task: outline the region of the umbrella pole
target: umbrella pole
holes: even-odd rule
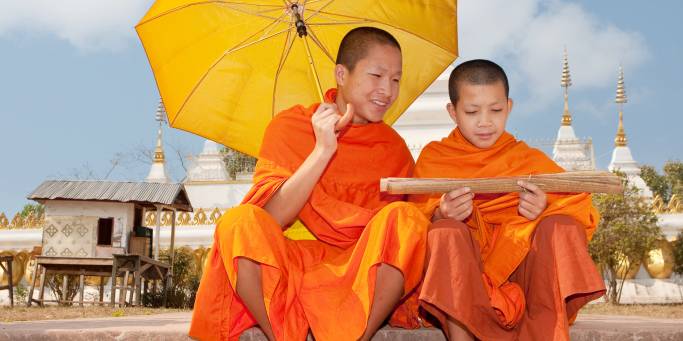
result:
[[[304,42],[305,47],[309,65],[313,74],[319,97],[321,102],[323,102],[324,98],[322,89],[317,71],[312,57],[311,52],[306,34],[302,38]]]

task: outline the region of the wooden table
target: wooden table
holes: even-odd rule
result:
[[[123,275],[122,286],[117,286],[114,280],[111,284],[111,306],[115,306],[116,302],[115,291],[119,288],[119,306],[125,305],[126,294],[130,294],[129,302],[134,306],[141,305],[142,291],[142,279],[149,281],[155,281],[162,280],[164,284],[164,289],[167,289],[168,279],[170,272],[170,264],[163,262],[141,255],[121,254],[113,254],[113,265],[111,275],[114,278]],[[133,275],[133,287],[128,287],[128,277]],[[166,306],[166,294],[164,294],[163,305]],[[145,293],[149,286],[145,285]]]
[[[0,290],[5,290],[5,289],[9,290],[10,307],[13,307],[13,273],[12,264],[14,260],[14,255],[9,255],[7,256],[0,256],[0,268],[7,274],[8,280],[8,284],[4,286],[0,286]]]
[[[113,307],[116,303],[116,289],[119,289],[119,305],[141,305],[142,287],[142,280],[162,280],[165,284],[169,274],[170,264],[156,261],[148,257],[137,255],[114,255],[110,258],[47,257],[42,255],[37,257],[34,279],[29,291],[28,303],[29,307],[34,302],[42,306],[47,302],[66,303],[78,303],[82,307],[84,303],[95,304],[107,304],[104,300],[104,277],[111,277],[111,298],[110,303]],[[64,275],[62,286],[62,298],[55,300],[47,300],[43,297],[46,281],[46,275]],[[86,276],[100,276],[99,301],[84,301],[83,297],[85,285],[84,280]],[[68,276],[79,275],[79,301],[70,300],[66,297]],[[128,287],[128,278],[132,275],[134,279],[133,287]],[[37,282],[39,290],[38,299],[33,298]],[[117,285],[116,278],[123,276],[122,285]],[[130,298],[126,303],[126,295],[130,291]],[[146,285],[145,293],[150,286]]]

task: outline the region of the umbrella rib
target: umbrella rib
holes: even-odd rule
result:
[[[371,19],[339,14],[336,14],[323,11],[320,11],[320,13],[335,16],[358,20],[364,20],[365,22],[379,24],[384,25],[413,36],[425,41],[429,42],[431,41],[413,32],[408,31],[404,29],[391,24]],[[448,53],[452,53],[448,49],[441,46],[437,44],[431,43],[436,46],[437,46],[444,51]],[[330,23],[327,25],[335,25],[335,23]],[[342,24],[341,22],[336,24]],[[309,25],[311,24],[306,24]]]
[[[305,0],[304,2],[304,6],[318,2],[323,1],[328,1],[326,0]]]
[[[261,39],[262,38],[269,34],[279,21],[281,23],[285,23],[289,22],[290,24],[289,28],[287,29],[291,30],[292,26],[291,21],[286,21],[281,19],[289,14],[285,12],[279,18],[268,25],[262,30],[263,34],[261,35]],[[258,32],[257,33],[251,36],[251,37],[255,36]]]
[[[306,18],[306,22],[319,13],[332,3],[335,0],[327,0],[329,1],[311,13],[311,15]],[[306,5],[306,3],[303,4]]]
[[[292,31],[291,29],[292,25],[290,25],[290,29],[287,34],[285,45],[285,49],[283,49],[278,66],[274,79],[274,83],[273,87],[271,103],[272,103],[271,116],[272,118],[275,114],[275,95],[279,78],[281,72],[285,62],[293,46],[295,39],[292,39]]]
[[[265,7],[271,7],[273,10],[278,9],[282,9],[282,7],[278,5],[269,5],[237,2],[221,0],[208,0],[206,1],[198,2],[190,4],[187,4],[170,9],[146,20],[137,24],[136,28],[141,26],[149,22],[164,16],[168,15],[186,8],[196,6],[217,4],[230,5],[243,5]],[[274,18],[259,14],[267,11],[253,12],[248,12],[243,10],[239,10],[233,7],[226,6],[227,8],[238,11],[243,13],[252,14],[259,16],[264,17],[271,19],[276,19]]]
[[[344,21],[336,22],[316,23],[309,23],[306,25],[310,27],[313,26],[323,26],[342,25],[361,24],[370,22],[372,21],[366,20],[359,20],[355,21]]]
[[[262,37],[256,40],[249,42],[245,44],[237,45],[232,48],[227,50],[221,58],[227,55],[258,43],[289,31],[292,29],[288,27],[288,28]]]
[[[330,53],[323,45],[317,37],[314,31],[309,27],[308,32],[309,33],[312,40],[324,53],[329,59],[332,63],[336,64],[335,60]]]
[[[225,6],[225,7],[235,11],[238,12],[268,19],[277,21],[286,22],[288,21],[283,21],[279,18],[282,18],[282,14],[280,17],[274,17],[261,14],[264,11],[258,12],[251,12],[232,7],[228,6]]]
[[[177,119],[189,100],[192,96],[199,86],[208,75],[226,56],[232,53],[276,36],[290,31],[289,27],[285,30],[283,30],[270,35],[240,46],[236,46],[228,50],[219,57],[208,69],[196,83],[179,108],[171,124],[174,124],[176,119]]]

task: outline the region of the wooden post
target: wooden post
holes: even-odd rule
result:
[[[8,286],[9,292],[10,306],[13,307],[13,268],[12,270],[13,257],[10,257],[8,263]]]
[[[39,265],[36,261],[36,263],[34,271],[33,279],[29,292],[27,306],[31,306],[32,304],[36,283],[38,279],[39,273]]]
[[[170,267],[168,271],[169,271],[167,276],[168,278],[169,283],[168,283],[167,287],[171,287],[173,284],[173,278],[174,260],[174,256],[175,254],[174,249],[175,231],[176,211],[177,210],[173,209],[172,214],[171,236],[170,245]]]
[[[140,257],[137,257],[135,266],[134,291],[135,292],[134,297],[131,301],[132,302],[134,306],[141,306],[141,287],[142,283],[141,282],[142,274],[140,270],[141,264],[141,262]],[[133,294],[130,295],[133,296]]]
[[[169,289],[168,284],[168,277],[169,279],[168,272],[162,278],[163,297],[162,302],[164,308],[167,308],[168,290]]]
[[[84,290],[85,282],[84,284],[85,270],[83,269],[81,269],[81,273],[79,277],[79,288],[80,294],[79,303],[80,307],[83,307],[84,297]]]
[[[103,303],[104,296],[104,276],[100,276],[99,291],[99,301],[102,305],[104,302]]]
[[[45,278],[47,271],[47,269],[43,266],[39,266],[38,269],[40,269],[40,279],[39,300],[39,306],[43,307],[44,305],[44,294],[45,282]]]
[[[158,204],[157,208],[156,219],[156,224],[154,234],[155,241],[154,242],[155,246],[154,247],[154,258],[155,260],[159,260],[160,243],[160,226],[161,222],[162,206]]]
[[[125,307],[125,304],[126,296],[128,288],[128,284],[129,270],[127,269],[126,268],[125,272],[122,285],[121,284],[119,295],[119,306],[121,307]]]
[[[115,307],[116,286],[116,282],[118,271],[118,261],[116,257],[113,257],[112,275],[111,278],[110,300],[110,303],[111,307]]]

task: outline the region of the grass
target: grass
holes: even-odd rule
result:
[[[64,319],[104,317],[117,317],[139,315],[147,315],[176,312],[187,311],[189,310],[140,307],[135,307],[117,308],[93,306],[79,307],[66,307],[54,306],[40,307],[34,306],[30,307],[20,306],[15,306],[14,308],[4,307],[0,307],[0,322],[7,322],[30,321],[41,320]]]
[[[580,314],[616,315],[639,316],[654,318],[683,319],[683,304],[653,304],[643,305],[639,304],[619,305],[613,305],[606,303],[597,303],[586,305],[580,312]]]

